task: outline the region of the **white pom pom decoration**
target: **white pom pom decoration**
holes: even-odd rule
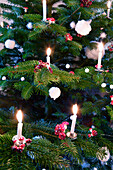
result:
[[[99,52],[99,47],[98,49],[99,42],[93,41],[89,42],[92,44],[96,44],[95,45],[93,49],[91,49],[88,47],[85,48],[85,54],[87,57],[87,58],[91,59],[98,60]],[[102,58],[105,54],[105,50],[103,47],[102,54]]]
[[[75,31],[79,34],[83,36],[88,35],[91,30],[90,22],[91,24],[92,20],[87,21],[83,20],[80,21],[79,20],[75,26]]]
[[[102,83],[101,86],[103,88],[107,87],[106,86],[106,83]]]
[[[85,72],[88,73],[89,71],[88,67],[87,69],[86,67]]]
[[[72,29],[75,28],[75,22],[73,20],[70,24],[70,26]]]
[[[29,29],[32,29],[33,27],[32,22],[30,22],[25,26]]]
[[[53,87],[49,89],[49,93],[50,97],[54,99],[54,100],[60,96],[61,92],[59,88],[57,87]]]
[[[113,85],[111,83],[110,88],[111,89],[113,89]]]
[[[67,69],[70,68],[70,64],[66,64],[66,66],[65,66]]]
[[[15,42],[16,41],[12,40],[9,39],[5,41],[5,47],[9,49],[13,49],[15,46]]]
[[[23,77],[21,77],[21,81],[24,81],[26,79]]]
[[[105,154],[105,156],[97,152],[97,157],[100,161],[104,162],[108,161],[110,157],[110,153],[108,149],[106,148],[108,147],[103,147],[99,149],[102,151],[106,150],[105,151],[106,156]]]
[[[6,80],[6,76],[4,76],[3,75],[2,80]]]

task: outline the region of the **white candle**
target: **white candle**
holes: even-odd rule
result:
[[[77,117],[77,113],[78,107],[77,109],[77,104],[76,104],[74,105],[73,106],[73,111],[74,115],[70,116],[71,121],[72,119],[71,129],[70,133],[73,134],[75,129],[76,121]]]
[[[102,55],[103,47],[103,43],[101,41],[98,46],[99,50],[98,59],[98,65],[97,69],[100,70],[101,68],[101,63]]]
[[[43,21],[46,21],[46,9],[47,11],[46,6],[46,0],[43,0]]]
[[[1,25],[2,29],[4,26],[3,20],[0,25]]]
[[[50,59],[51,49],[49,47],[47,50],[47,58],[46,56],[47,62],[49,65],[50,67]]]
[[[18,111],[16,116],[17,116],[18,123],[17,130],[17,134],[18,140],[22,135],[22,125],[23,127],[22,118],[22,111],[20,110]]]
[[[108,0],[107,5],[107,9],[108,7],[107,12],[107,16],[109,19],[111,5],[112,2]]]

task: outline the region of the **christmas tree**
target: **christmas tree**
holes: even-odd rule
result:
[[[0,42],[0,120],[0,169],[78,169],[113,169],[113,164],[112,156],[113,152],[113,79],[113,23],[112,2],[110,1],[68,0],[61,1],[51,0],[15,0],[9,0],[6,2],[0,2],[1,11]]]

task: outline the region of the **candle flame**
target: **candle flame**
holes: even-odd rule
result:
[[[47,52],[48,57],[51,53],[51,48],[48,48],[47,51]]]
[[[16,116],[19,123],[23,122],[22,121],[22,111],[20,110],[19,109]]]
[[[72,109],[73,109],[74,116],[76,113],[77,115],[78,108],[76,103],[75,106],[74,104]]]
[[[103,43],[101,41],[98,45],[99,51],[102,51],[103,49]]]
[[[108,0],[107,3],[107,7],[110,8],[111,8],[111,4],[112,2]]]

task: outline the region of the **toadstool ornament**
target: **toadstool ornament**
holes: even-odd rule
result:
[[[54,23],[53,24],[55,23],[55,19],[53,18],[47,18],[47,20],[49,23],[50,24]]]
[[[27,12],[28,8],[29,7],[24,7],[24,12]]]
[[[5,41],[5,47],[9,49],[13,49],[15,46],[15,42],[16,41],[12,40],[9,39]]]
[[[49,90],[49,96],[54,99],[54,100],[60,96],[61,92],[59,88],[57,87],[51,87]]]
[[[25,26],[29,29],[32,29],[33,27],[32,22],[30,22]]]
[[[91,28],[90,23],[91,25],[92,20],[84,21],[86,20],[81,20],[79,21],[78,21],[76,25],[73,20],[70,24],[71,29],[72,28],[75,28],[75,31],[79,34],[83,36],[84,36],[88,35],[91,30]]]
[[[91,59],[98,60],[99,52],[99,47],[98,49],[99,42],[93,41],[89,42],[93,45],[94,43],[94,48],[92,49],[88,47],[85,48],[85,54],[87,57],[87,58]],[[105,50],[103,47],[102,52],[102,58],[105,54]]]

